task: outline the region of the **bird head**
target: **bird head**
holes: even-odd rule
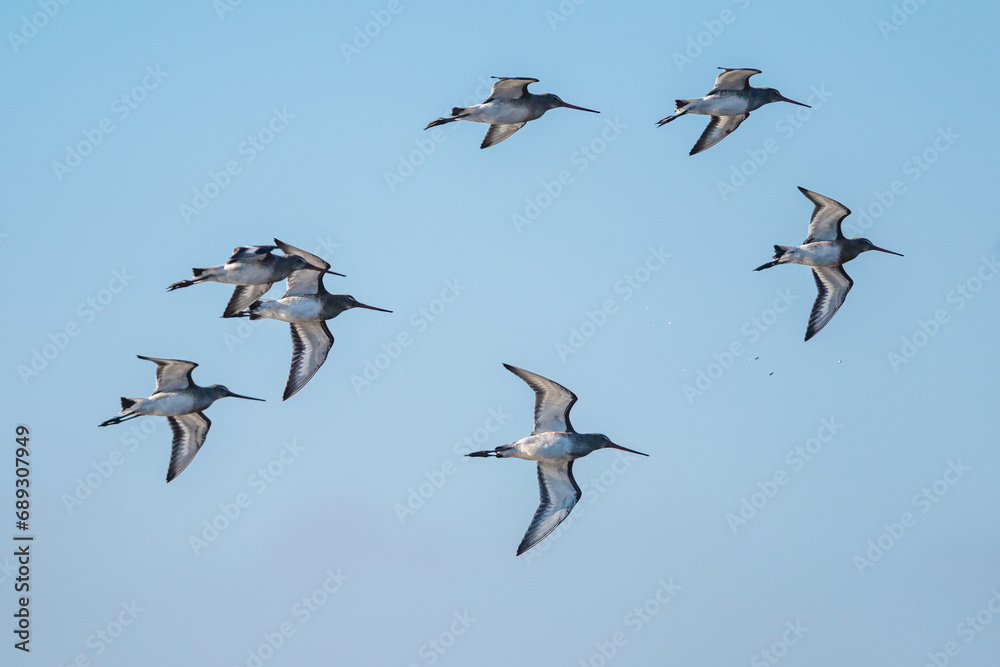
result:
[[[390,313],[393,311],[364,304],[356,300],[353,296],[347,295],[337,295],[335,298],[342,310],[348,310],[354,308],[361,308]]]
[[[594,434],[594,436],[597,440],[597,447],[594,449],[612,448],[627,452],[644,456],[649,456],[647,454],[623,447],[614,443],[604,434]]]
[[[312,265],[303,257],[299,255],[292,255],[287,258],[294,270],[315,270],[324,273],[345,277],[344,274],[333,272],[324,267]]]
[[[211,390],[220,398],[225,397],[234,397],[248,400],[263,401],[266,399],[261,399],[237,394],[232,392],[226,387],[223,385],[212,385],[207,388]]]
[[[873,250],[895,255],[899,256],[903,256],[902,254],[875,246],[868,238],[859,238],[854,240],[859,249],[859,253],[862,252]]]
[[[595,113],[601,113],[598,111],[581,107],[566,103],[558,96],[550,93],[546,93],[538,96],[543,102],[546,108],[550,109],[562,107]]]
[[[786,102],[810,108],[812,106],[789,99],[783,96],[778,90],[771,88],[762,88],[765,94],[767,102]]]

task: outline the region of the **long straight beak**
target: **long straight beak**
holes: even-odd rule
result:
[[[629,449],[613,443],[607,446],[610,448],[613,448],[631,453],[640,455],[649,457],[649,455],[644,453]]]
[[[261,401],[265,401],[265,399],[256,398],[237,394],[231,392],[227,395],[230,397],[234,397],[249,400]]]
[[[598,111],[594,110],[577,106],[563,102],[562,106],[567,108],[595,113],[601,113]]]
[[[782,96],[780,101],[783,101],[794,104],[802,106],[809,108],[811,108],[811,106],[806,104],[789,99]]]
[[[886,253],[895,255],[900,256],[904,256],[903,254],[892,251],[875,246],[872,246],[872,249]]]
[[[357,301],[355,307],[358,307],[372,310],[382,312],[392,313],[392,311],[390,310],[379,308],[361,303]]]
[[[326,273],[342,277],[346,277],[345,274],[335,272],[325,269],[321,267],[311,265],[307,265],[306,269],[307,268],[314,270],[320,271],[322,273]]]

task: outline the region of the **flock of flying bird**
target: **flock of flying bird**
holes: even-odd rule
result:
[[[283,395],[285,401],[305,386],[324,362],[335,340],[325,322],[352,308],[392,312],[357,302],[351,295],[331,295],[323,286],[323,274],[337,275],[323,259],[274,238],[275,245],[237,247],[224,265],[193,270],[193,278],[169,285],[168,291],[208,281],[237,285],[222,316],[277,319],[289,323],[293,345],[292,363]],[[569,514],[582,494],[572,474],[573,461],[599,449],[612,448],[635,454],[647,455],[615,444],[604,434],[580,434],[573,429],[568,414],[578,398],[565,387],[534,373],[504,363],[535,392],[534,425],[531,435],[495,449],[469,453],[470,457],[519,458],[536,461],[541,501],[517,550],[519,556],[550,534]],[[774,245],[774,258],[754,271],[789,263],[811,266],[818,292],[807,324],[806,342],[826,326],[843,303],[853,284],[842,265],[870,249],[902,256],[877,246],[865,238],[845,238],[840,224],[851,211],[837,201],[800,187],[800,191],[814,204],[806,239],[801,246]],[[221,397],[263,400],[233,393],[220,384],[202,387],[192,381],[194,362],[138,356],[157,364],[155,392],[148,398],[121,398],[121,414],[100,424],[105,427],[144,415],[167,416],[174,437],[167,477],[168,483],[186,468],[205,441],[211,422],[202,412]],[[751,87],[748,80],[761,70],[721,68],[714,87],[705,97],[676,100],[675,113],[657,122],[659,127],[687,114],[710,115],[708,126],[690,151],[691,156],[710,148],[737,129],[752,111],[774,101],[809,106],[784,97],[776,89]],[[480,148],[496,145],[548,110],[561,107],[596,113],[600,112],[566,103],[555,94],[531,94],[526,87],[538,79],[493,77],[498,79],[486,101],[469,107],[453,107],[450,116],[432,121],[425,129],[461,120],[490,124]],[[261,298],[275,282],[286,280],[285,294],[275,301]],[[283,256],[271,254],[281,249]]]

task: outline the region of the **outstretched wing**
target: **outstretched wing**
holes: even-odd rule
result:
[[[749,78],[762,71],[750,68],[729,68],[719,67],[723,72],[717,76],[714,88],[707,94],[710,95],[725,90],[743,90],[749,87]]]
[[[307,322],[290,323],[290,327],[293,346],[293,352],[290,370],[283,396],[283,400],[287,400],[302,388],[315,374],[325,361],[334,342],[334,338],[330,332],[325,321],[305,321]]]
[[[156,385],[154,393],[183,390],[194,384],[191,376],[193,369],[199,365],[190,361],[155,358],[137,355],[141,359],[151,361],[157,365],[156,376]]]
[[[309,269],[292,271],[286,280],[286,290],[284,296],[299,296],[326,293],[322,280],[323,273]],[[297,255],[303,257],[310,264],[328,270],[331,265],[321,258],[317,256],[283,242],[275,238],[274,240],[278,247],[287,255]]]
[[[573,432],[569,417],[569,413],[578,398],[573,393],[561,385],[541,376],[505,363],[505,368],[519,377],[529,385],[535,393],[536,398],[535,403],[533,434],[544,432]]]
[[[166,480],[169,483],[189,465],[204,443],[211,425],[210,419],[201,412],[175,416],[168,416],[167,419],[173,434],[173,439],[171,455]]]
[[[518,556],[534,546],[554,530],[560,523],[566,519],[582,494],[572,474],[573,461],[566,463],[539,462],[537,466],[540,496],[540,503],[524,536],[516,551]]]
[[[501,99],[517,99],[527,94],[527,86],[531,83],[538,82],[538,79],[522,77],[494,77],[497,81],[493,86],[489,97],[483,102],[484,104],[491,101]]]
[[[256,285],[239,285],[235,287],[233,294],[227,305],[222,317],[227,318],[240,316],[240,312],[244,310],[266,293],[272,284],[270,283]]]
[[[226,262],[240,262],[265,260],[271,252],[278,249],[277,246],[264,245],[260,246],[243,246],[234,248],[232,256]]]
[[[853,285],[853,280],[846,274],[842,265],[835,267],[813,267],[813,273],[818,290],[818,294],[810,315],[805,340],[807,341],[823,329],[836,313],[845,300],[848,293]]]
[[[503,124],[491,124],[480,147],[482,149],[498,144],[510,136],[525,125],[526,121],[521,123]]]
[[[748,112],[744,114],[721,116],[712,116],[707,127],[694,146],[688,155],[693,155],[701,152],[715,145],[738,128],[739,126],[750,114]]]
[[[842,220],[852,213],[848,208],[836,201],[824,196],[801,187],[797,188],[815,205],[809,224],[808,235],[804,243],[809,243],[817,241],[830,241],[844,238],[841,229]]]

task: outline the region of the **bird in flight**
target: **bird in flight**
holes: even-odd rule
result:
[[[755,69],[743,68],[737,69],[719,67],[725,71],[717,76],[713,89],[702,98],[682,99],[675,100],[675,114],[662,119],[657,125],[662,126],[686,114],[699,114],[712,116],[708,125],[688,155],[695,155],[713,146],[737,129],[752,111],[766,104],[781,101],[807,107],[808,105],[786,98],[774,88],[756,88],[749,85],[749,78],[762,71]]]
[[[198,386],[192,379],[192,371],[199,365],[189,361],[138,356],[138,358],[156,363],[156,386],[153,394],[148,398],[131,398],[121,397],[121,415],[105,421],[98,426],[103,427],[127,421],[144,415],[165,416],[172,430],[173,440],[166,481],[170,482],[188,466],[204,443],[212,422],[203,412],[217,400],[226,396],[257,401],[264,400],[234,393],[222,385]]]
[[[497,144],[506,139],[530,121],[541,117],[547,110],[561,107],[595,113],[600,112],[563,102],[557,95],[547,93],[537,95],[527,91],[527,86],[539,79],[520,77],[491,77],[498,80],[493,86],[489,97],[482,103],[468,107],[453,107],[450,117],[436,119],[426,126],[424,130],[460,120],[491,124],[480,147],[484,149]]]
[[[836,201],[799,186],[800,191],[815,205],[809,224],[807,237],[801,246],[774,245],[775,253],[772,260],[753,270],[759,271],[790,262],[811,266],[818,291],[810,316],[805,337],[806,342],[826,326],[844,302],[848,293],[853,285],[853,281],[843,268],[843,264],[853,259],[864,252],[872,250],[899,256],[904,255],[875,246],[868,238],[845,238],[841,228],[842,222],[852,211]]]
[[[518,556],[537,544],[567,518],[582,494],[573,476],[573,461],[599,449],[610,448],[644,456],[648,455],[618,445],[602,434],[582,434],[575,431],[570,422],[569,413],[577,398],[573,393],[561,385],[539,375],[504,363],[506,368],[527,383],[535,393],[534,428],[530,435],[513,443],[488,450],[469,453],[469,457],[519,458],[536,461],[540,495],[540,503],[524,536],[517,549]]]

